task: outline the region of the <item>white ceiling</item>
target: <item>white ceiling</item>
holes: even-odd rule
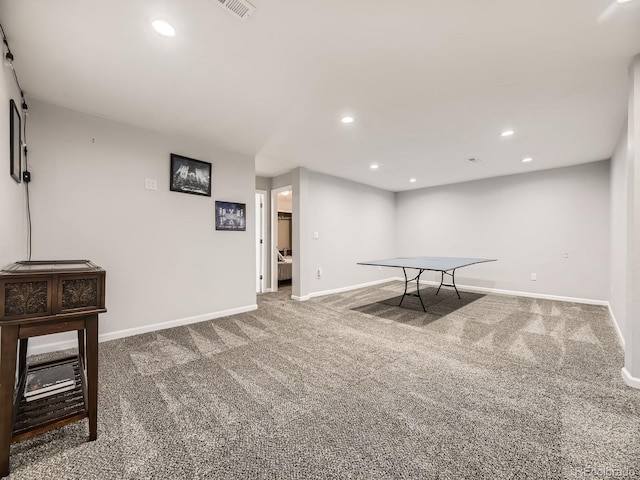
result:
[[[640,53],[640,0],[618,5],[614,0],[341,0],[252,0],[257,11],[243,23],[223,10],[215,0],[0,0],[0,18],[15,56],[15,67],[28,99],[35,99],[163,132],[210,138],[224,148],[256,157],[256,174],[271,177],[300,166],[394,191],[609,159],[626,118],[628,67],[634,55]],[[150,28],[150,19],[165,18],[178,30],[175,38],[163,38]],[[357,122],[344,126],[338,119],[349,112]],[[515,130],[515,136],[501,139],[499,133],[508,127]],[[529,164],[520,162],[527,155],[535,159]],[[370,163],[380,164],[377,172],[369,169]],[[482,161],[471,165],[470,156]]]

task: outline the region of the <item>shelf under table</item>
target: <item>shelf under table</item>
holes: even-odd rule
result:
[[[86,397],[86,384],[85,373],[80,363],[78,356],[71,356],[47,362],[40,363],[28,366],[17,393],[16,408],[16,415],[13,428],[12,441],[16,441],[30,437],[84,418],[88,416],[88,411]],[[28,402],[23,396],[25,379],[27,373],[63,364],[69,364],[73,365],[75,376],[75,388]]]

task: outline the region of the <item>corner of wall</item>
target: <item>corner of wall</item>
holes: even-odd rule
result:
[[[625,367],[621,369],[621,373],[624,380],[627,385],[633,388],[640,389],[640,378],[633,377],[626,368],[627,367]]]

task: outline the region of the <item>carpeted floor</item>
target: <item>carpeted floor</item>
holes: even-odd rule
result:
[[[463,292],[461,301],[449,290],[435,297],[433,289],[425,289],[426,314],[416,298],[405,299],[402,309],[397,307],[403,284],[392,283],[297,303],[289,299],[290,290],[260,296],[258,311],[100,344],[100,392],[98,441],[87,443],[87,424],[83,421],[12,445],[10,479],[226,479],[255,478],[274,479],[375,478],[451,479],[640,478],[640,391],[625,386],[620,373],[624,357],[605,307],[505,296]]]

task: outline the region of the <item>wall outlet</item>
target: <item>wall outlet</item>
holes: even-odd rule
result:
[[[148,190],[157,190],[157,180],[155,179],[148,179],[148,177],[145,181],[145,188]]]
[[[535,273],[531,273],[531,281],[537,281],[537,274]]]

